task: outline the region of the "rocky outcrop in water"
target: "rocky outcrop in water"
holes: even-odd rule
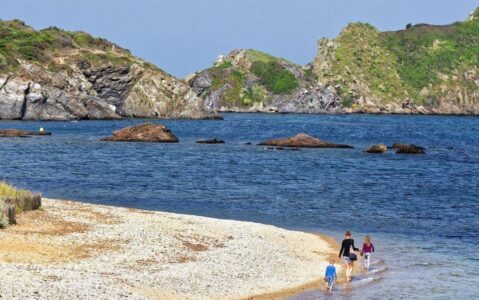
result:
[[[301,133],[292,137],[279,139],[271,139],[263,142],[258,145],[281,147],[285,147],[306,148],[354,148],[348,145],[342,144],[338,144],[330,143],[308,135],[303,133]]]
[[[37,136],[47,136],[51,135],[51,132],[47,132],[41,131],[35,132],[23,130],[15,129],[3,129],[5,130],[0,130],[0,137],[18,137]]]
[[[223,144],[225,143],[224,140],[215,138],[213,139],[203,139],[196,141],[196,143],[203,144]]]
[[[163,125],[149,123],[145,123],[139,125],[127,127],[120,130],[114,131],[112,137],[103,138],[102,141],[117,142],[147,142],[170,143],[175,143],[179,142],[178,138],[172,133],[170,129]]]
[[[150,64],[132,55],[129,51],[103,39],[98,39],[81,32],[69,32],[54,28],[37,31],[19,21],[0,21],[1,39],[9,39],[9,47],[0,48],[0,119],[29,120],[113,119],[126,117],[169,118],[208,118],[213,115],[203,109],[201,101],[188,85]]]
[[[368,153],[372,153],[376,154],[381,153],[386,153],[387,151],[388,150],[386,145],[382,144],[377,144],[372,146],[365,151]]]
[[[396,154],[425,154],[425,150],[423,147],[417,146],[413,144],[394,144],[393,143],[392,148],[396,149]]]

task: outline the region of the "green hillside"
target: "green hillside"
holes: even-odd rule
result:
[[[359,107],[365,104],[359,98],[367,102],[378,104],[395,103],[402,104],[406,102],[418,106],[442,109],[448,109],[444,106],[457,106],[453,109],[476,110],[479,103],[479,26],[479,8],[465,21],[443,26],[437,26],[424,24],[406,25],[404,30],[385,32],[380,32],[370,24],[356,23],[348,25],[335,40],[323,39],[320,43],[317,56],[314,63],[316,73],[321,84],[335,87],[345,107]]]
[[[102,38],[95,38],[86,33],[78,31],[72,32],[53,27],[37,31],[20,20],[14,20],[12,21],[0,21],[0,73],[13,72],[18,71],[20,64],[19,60],[23,60],[43,66],[54,71],[59,68],[66,68],[66,63],[81,60],[89,61],[93,66],[106,64],[115,65],[122,65],[129,64],[133,62],[140,63],[145,67],[155,68],[154,66],[136,58],[129,51],[118,46]]]

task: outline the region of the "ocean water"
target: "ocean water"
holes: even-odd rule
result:
[[[365,234],[371,235],[377,249],[373,261],[380,261],[373,268],[381,272],[357,276],[351,287],[340,287],[329,296],[322,291],[313,291],[296,296],[291,299],[343,298],[363,299],[478,299],[479,290],[479,117],[436,116],[309,115],[225,114],[225,121],[171,120],[152,120],[169,126],[181,141],[177,144],[112,143],[99,141],[101,137],[110,135],[113,130],[140,123],[145,120],[54,122],[0,121],[0,128],[17,128],[37,130],[40,126],[53,133],[51,137],[0,138],[0,178],[19,186],[41,192],[44,196],[77,200],[96,203],[251,221],[277,225],[286,228],[331,234],[340,242],[345,230],[352,230],[358,246]],[[299,151],[268,150],[255,144],[269,138],[290,136],[302,131],[332,142],[351,144],[355,149],[303,149]],[[396,155],[392,151],[381,155],[364,154],[364,148],[376,143],[390,145],[396,142],[413,143],[426,147],[426,155]],[[224,138],[226,145],[202,145],[194,143],[198,138]]]

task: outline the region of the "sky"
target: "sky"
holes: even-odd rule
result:
[[[367,22],[382,30],[394,30],[403,29],[407,23],[447,24],[464,19],[479,5],[479,0],[155,0],[0,0],[0,20],[20,19],[37,29],[55,26],[68,30],[79,30],[87,32],[97,37],[103,37],[123,47],[131,50],[133,54],[153,63],[171,74],[180,77],[211,66],[218,55],[229,53],[232,49],[247,48],[260,50],[300,64],[311,62],[315,55],[318,37],[334,38],[347,23],[359,21]]]

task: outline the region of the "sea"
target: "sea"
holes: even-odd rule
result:
[[[201,120],[156,120],[130,119],[110,121],[72,121],[66,122],[0,121],[0,129],[13,128],[36,130],[42,127],[54,135],[28,138],[0,138],[0,178],[17,186],[39,192],[46,197],[76,200],[93,203],[190,214],[271,224],[288,229],[329,234],[340,242],[346,230],[351,230],[357,246],[361,246],[364,235],[370,235],[376,248],[371,271],[358,273],[351,284],[336,287],[331,296],[319,289],[292,296],[294,300],[319,299],[479,299],[479,118],[460,116],[347,115],[249,114],[226,113],[223,121]],[[101,142],[101,138],[111,135],[112,131],[147,121],[167,125],[180,140],[178,144]],[[302,132],[330,142],[352,145],[354,149],[302,149],[298,151],[274,150],[257,144],[267,139],[291,136]],[[367,154],[364,150],[376,143],[410,143],[425,147],[425,155],[400,155],[391,150],[384,154]],[[195,142],[204,138],[222,138],[226,144],[204,145]]]

